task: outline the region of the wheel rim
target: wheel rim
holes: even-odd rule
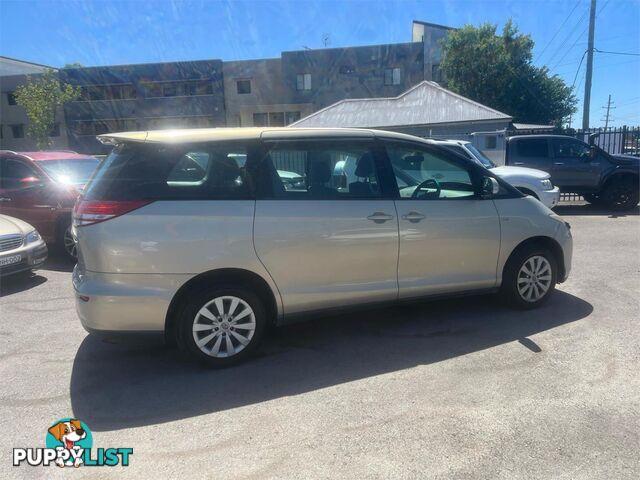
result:
[[[623,206],[629,204],[632,200],[633,193],[631,187],[627,185],[621,184],[612,188],[610,196],[611,201],[614,205]]]
[[[518,291],[522,299],[528,302],[536,302],[546,295],[550,288],[552,280],[552,276],[551,263],[543,256],[537,255],[529,258],[524,262],[518,274],[517,281],[517,285]]]
[[[68,255],[70,255],[73,259],[77,258],[77,244],[72,234],[71,229],[71,225],[65,229],[63,238],[64,248]]]
[[[246,348],[253,338],[256,327],[255,315],[249,304],[240,298],[233,296],[220,296],[206,303],[196,314],[193,323],[192,332],[195,343],[200,350],[207,355],[217,358],[224,358],[236,355]]]

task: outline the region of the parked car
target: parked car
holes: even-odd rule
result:
[[[571,267],[572,239],[568,224],[535,199],[528,197],[483,167],[429,141],[397,133],[358,129],[220,129],[101,134],[99,140],[116,145],[111,154],[103,161],[75,205],[73,219],[79,254],[73,277],[78,317],[86,330],[96,335],[161,334],[199,361],[220,367],[243,359],[257,348],[268,324],[281,325],[319,312],[412,300],[417,298],[501,291],[504,297],[521,308],[537,308],[568,275]],[[304,184],[289,190],[278,173],[293,158],[302,163]],[[335,188],[333,174],[335,163],[352,158],[359,159],[345,187]],[[194,152],[208,160],[200,179],[184,173]],[[240,156],[247,159],[241,164],[234,160]]]
[[[45,261],[47,257],[47,248],[45,243],[36,229],[31,225],[21,220],[5,215],[0,215],[0,276],[4,277],[8,275],[31,271],[40,267]]]
[[[71,234],[71,212],[78,194],[99,163],[99,160],[91,156],[64,151],[16,152],[0,150],[0,213],[12,216],[33,224],[46,242],[56,246],[74,260],[76,256],[75,241]]]
[[[615,157],[596,146],[591,146],[586,143],[572,137],[556,135],[527,135],[507,138],[506,165],[529,167],[545,171],[551,174],[551,181],[560,188],[561,192],[576,193],[582,195],[589,203],[600,204],[614,210],[628,210],[637,206],[639,201],[639,189],[640,159],[633,157]]]
[[[559,203],[560,195],[560,189],[552,184],[550,178],[550,174],[545,171],[522,167],[506,166],[498,166],[471,143],[467,141],[453,140],[434,140],[435,143],[449,149],[454,152],[476,161],[486,168],[491,170],[495,174],[502,178],[526,195],[530,195],[539,200],[549,208],[553,208]]]

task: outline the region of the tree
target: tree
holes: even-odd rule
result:
[[[55,124],[56,110],[67,102],[77,99],[80,95],[80,88],[60,83],[56,74],[53,70],[47,69],[36,79],[27,76],[27,83],[18,87],[15,92],[16,103],[25,109],[29,122],[28,134],[36,143],[38,149],[46,149],[49,145],[49,135]]]
[[[447,78],[448,88],[462,95],[510,115],[518,122],[561,125],[564,119],[576,111],[577,98],[573,94],[573,88],[566,85],[564,81],[556,75],[550,75],[548,67],[537,67],[532,64],[532,51],[534,43],[530,36],[518,33],[518,29],[509,19],[504,27],[501,35],[496,34],[497,26],[488,23],[477,27],[468,25],[456,31],[451,31],[443,43],[443,59],[441,66]]]

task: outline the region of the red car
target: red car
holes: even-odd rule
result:
[[[71,222],[71,213],[77,196],[100,162],[96,157],[65,151],[15,152],[0,149],[0,213],[21,219],[33,225],[48,244],[54,244],[74,260],[76,256],[76,245],[70,230]]]

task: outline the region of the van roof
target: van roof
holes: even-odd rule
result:
[[[424,139],[400,133],[378,130],[351,128],[292,128],[288,127],[276,128],[267,128],[248,127],[244,128],[208,128],[164,130],[127,132],[103,134],[96,137],[104,144],[115,144],[127,142],[170,143],[188,143],[218,141],[281,138],[291,139],[302,138],[343,137],[356,137],[369,138],[378,137],[424,141]]]

